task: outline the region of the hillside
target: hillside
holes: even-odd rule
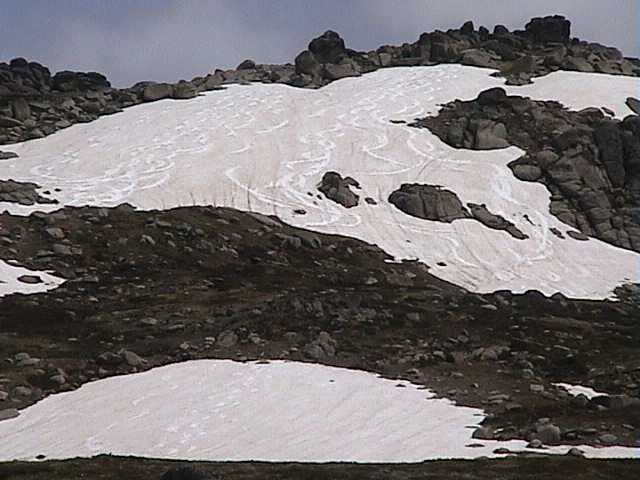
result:
[[[51,72],[21,58],[0,66],[0,285],[0,429],[0,461],[63,459],[109,454],[178,460],[231,461],[405,463],[428,460],[556,454],[595,458],[634,458],[640,424],[638,290],[640,265],[638,82],[640,63],[611,48],[571,38],[569,21],[558,16],[532,20],[522,31],[476,29],[472,22],[455,31],[424,33],[416,43],[359,53],[349,49],[333,31],[314,39],[291,65],[263,65],[247,60],[236,68],[173,84],[143,83],[117,90],[99,73]],[[0,464],[9,478],[39,478],[104,467],[104,479],[122,467],[158,476],[166,462],[97,457],[77,463]],[[283,463],[269,466],[210,465],[203,468],[248,478],[287,474]],[[612,469],[630,475],[633,464],[563,458],[557,469]],[[512,459],[502,463],[482,462],[486,470],[507,479],[520,460],[525,470],[544,460]],[[357,479],[370,466],[300,466],[321,478],[335,471]],[[381,468],[400,478],[439,472],[443,463]],[[462,461],[450,468],[476,470]]]

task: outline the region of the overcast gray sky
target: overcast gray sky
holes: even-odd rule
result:
[[[398,44],[415,41],[421,32],[458,27],[467,19],[475,20],[476,26],[502,23],[511,28],[521,28],[530,17],[556,13],[563,14],[573,21],[573,36],[619,47],[628,56],[640,56],[640,0],[0,0],[0,62],[19,56],[44,63],[54,71],[66,69],[99,71],[106,74],[116,86],[126,86],[141,80],[175,81],[182,78],[189,79],[217,68],[235,67],[242,59],[251,58],[261,63],[281,63],[292,60],[308,43],[310,39],[328,29],[333,29],[342,34],[350,48],[368,51],[384,44]]]

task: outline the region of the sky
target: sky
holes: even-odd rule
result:
[[[372,50],[384,44],[398,44],[415,41],[421,32],[460,27],[467,19],[490,28],[502,23],[511,29],[522,28],[530,17],[561,13],[573,21],[573,36],[617,47],[629,56],[640,56],[640,0],[0,0],[0,62],[19,56],[45,64],[54,72],[61,70],[98,71],[107,75],[115,86],[124,87],[143,80],[175,81],[205,74],[219,68],[233,68],[248,57],[259,63],[283,63],[292,61],[308,44],[309,40],[329,29],[340,32],[349,47],[358,50]]]

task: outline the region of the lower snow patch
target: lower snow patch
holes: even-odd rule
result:
[[[502,442],[472,440],[472,433],[484,417],[481,410],[456,406],[446,399],[437,399],[428,391],[403,381],[386,380],[365,372],[301,363],[242,363],[214,360],[201,360],[172,365],[137,374],[106,379],[85,385],[76,391],[54,395],[27,409],[17,418],[0,423],[0,461],[18,459],[82,457],[107,454],[190,460],[233,461],[252,460],[314,462],[346,461],[367,462],[413,462],[438,458],[472,458],[492,455],[495,448],[524,449],[525,443],[520,441]],[[588,456],[633,456],[635,451],[627,448],[585,449]],[[556,447],[549,452],[566,453],[567,447]]]
[[[514,147],[491,152],[472,152],[452,149],[432,134],[390,120],[410,122],[438,110],[439,106],[456,98],[473,99],[483,90],[502,85],[503,80],[491,77],[491,70],[453,65],[431,67],[393,68],[335,82],[319,90],[297,89],[281,85],[237,85],[182,102],[160,101],[137,106],[88,124],[76,125],[45,138],[11,146],[21,158],[0,162],[0,177],[32,182],[61,191],[55,196],[62,204],[112,206],[125,202],[146,209],[167,208],[184,205],[211,204],[276,215],[294,226],[354,237],[379,246],[397,259],[416,258],[432,266],[445,258],[448,268],[436,270],[441,278],[479,293],[506,289],[521,293],[534,288],[548,295],[560,292],[572,298],[609,298],[617,285],[639,282],[639,255],[592,239],[586,242],[554,235],[550,229],[566,230],[566,226],[549,213],[550,195],[544,185],[518,181],[507,165],[522,156],[522,151]],[[406,216],[386,200],[402,183],[438,184],[457,193],[464,205],[473,201],[514,224],[528,239],[518,239],[472,221],[443,224]],[[630,111],[623,101],[637,90],[637,79],[593,74],[555,73],[521,91],[531,96],[559,100],[573,108],[584,105],[607,106],[621,116]],[[362,185],[359,195],[368,200],[348,209],[314,193],[325,171],[348,173]],[[19,212],[17,204],[9,210]]]

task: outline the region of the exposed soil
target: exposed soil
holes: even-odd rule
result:
[[[635,445],[640,427],[640,409],[633,397],[639,397],[640,367],[636,348],[640,340],[639,307],[631,293],[621,302],[571,301],[557,294],[552,300],[535,291],[519,296],[506,292],[487,295],[474,294],[435,278],[422,263],[388,263],[388,256],[378,248],[353,239],[314,233],[284,225],[275,219],[224,208],[195,207],[140,213],[125,205],[113,209],[67,208],[49,214],[35,213],[28,217],[0,215],[0,259],[15,258],[30,269],[54,271],[69,281],[47,294],[0,297],[0,390],[7,394],[0,409],[23,408],[51,393],[73,389],[92,380],[191,359],[214,358],[244,360],[285,359],[356,368],[413,381],[465,405],[485,408],[491,414],[480,436],[500,439],[537,437],[541,417],[562,428],[560,437],[547,442],[606,444],[614,437],[617,444]],[[551,384],[558,381],[591,386],[620,397],[576,400]]]

